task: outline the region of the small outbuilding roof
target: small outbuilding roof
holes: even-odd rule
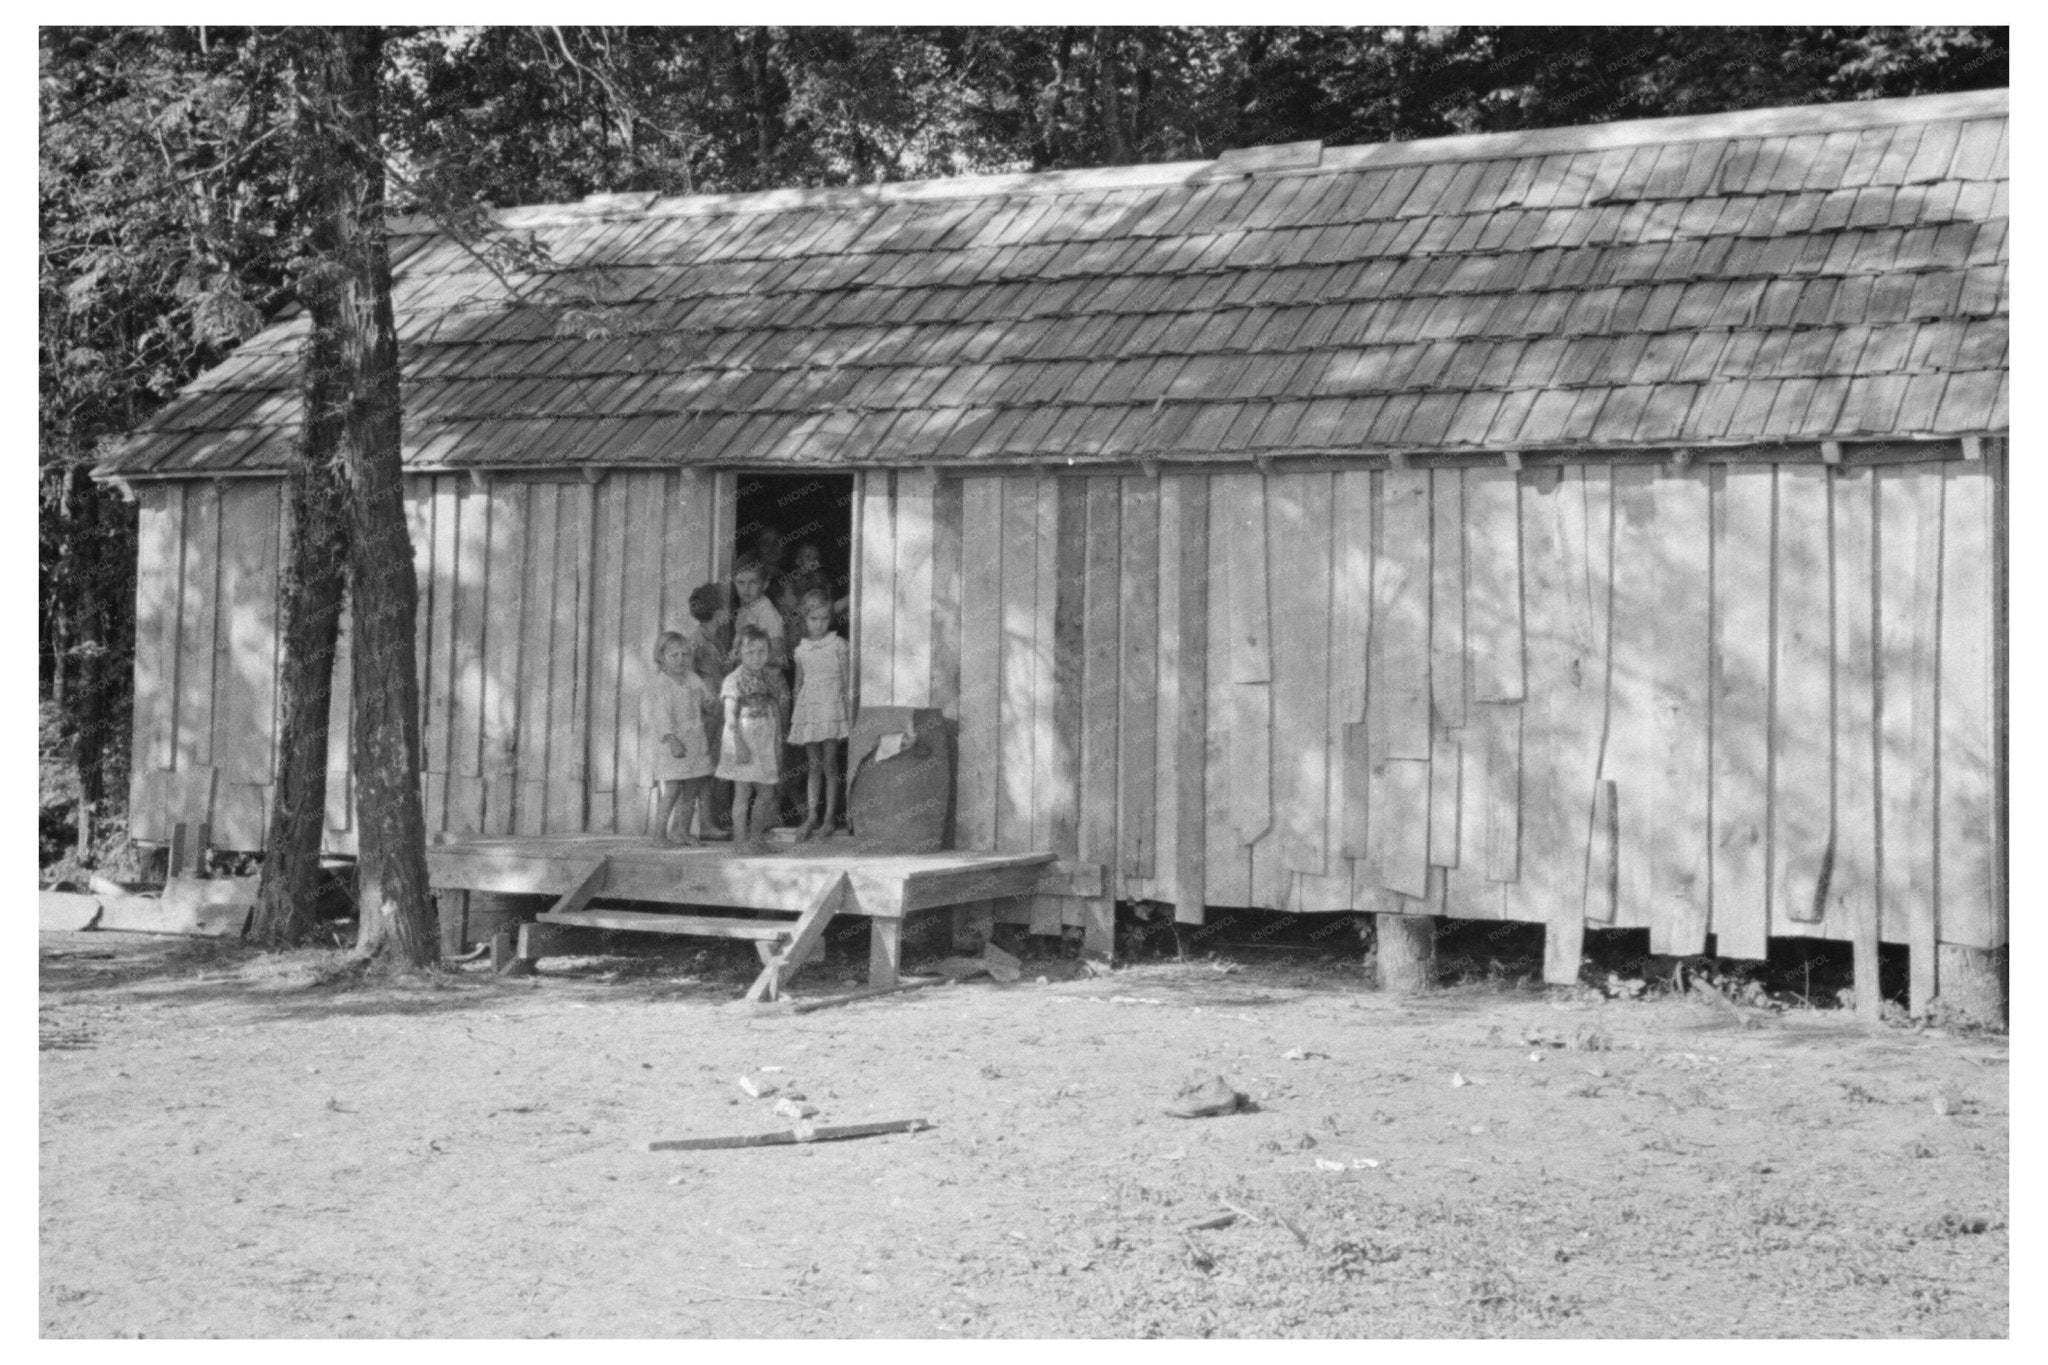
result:
[[[2002,434],[2007,429],[2008,98],[1995,91],[1337,148],[1311,143],[1230,153],[1209,162],[726,196],[612,195],[498,215],[545,246],[553,269],[501,279],[470,248],[421,224],[398,223],[394,239],[408,465],[421,468],[708,463],[751,466],[1242,460],[1333,453],[1584,450]],[[281,469],[298,434],[300,316],[272,325],[198,380],[102,462],[103,475],[175,477]]]

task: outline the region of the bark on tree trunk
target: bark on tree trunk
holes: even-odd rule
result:
[[[348,586],[352,607],[353,767],[358,835],[358,955],[398,970],[431,966],[438,960],[438,934],[427,882],[424,823],[418,781],[420,744],[415,641],[417,586],[403,512],[398,358],[385,231],[384,174],[378,131],[377,96],[382,35],[376,28],[319,30],[309,98],[333,131],[331,154],[339,168],[330,209],[337,238],[337,328],[342,366],[349,379],[345,426],[351,533]]]
[[[760,187],[767,187],[770,166],[774,152],[775,140],[770,109],[768,35],[766,29],[756,29],[751,38],[749,57],[749,67],[756,138],[756,178]]]
[[[1415,993],[1432,985],[1434,971],[1435,922],[1432,917],[1380,913],[1375,915],[1377,979],[1380,990],[1392,993]]]
[[[105,500],[114,494],[92,485],[82,465],[66,475],[73,483],[74,528],[71,535],[80,561],[76,620],[78,671],[75,699],[76,725],[73,756],[80,786],[77,833],[79,854],[85,855],[93,839],[94,820],[105,795],[105,771],[110,689],[108,616],[104,581],[111,569],[108,538],[102,524],[110,520]],[[63,678],[63,662],[60,658],[58,677]]]
[[[1100,114],[1108,155],[1106,165],[1126,165],[1132,160],[1125,137],[1118,82],[1119,76],[1115,61],[1118,30],[1098,27],[1094,42],[1097,80],[1100,92]]]
[[[325,808],[332,673],[348,563],[348,508],[341,459],[346,376],[341,372],[332,289],[301,289],[313,325],[304,351],[302,446],[286,484],[291,533],[281,612],[284,655],[280,671],[280,727],[272,808],[251,937],[277,946],[301,941],[313,929]]]
[[[285,487],[290,540],[281,596],[280,722],[272,806],[251,938],[278,946],[302,941],[315,926],[320,851],[324,827],[332,673],[348,566],[349,514],[343,452],[348,384],[339,330],[340,243],[335,224],[347,168],[330,153],[331,133],[324,111],[302,103],[298,117],[299,210],[307,262],[296,289],[311,326],[301,354],[301,436]],[[300,65],[300,78],[311,84],[317,45]]]

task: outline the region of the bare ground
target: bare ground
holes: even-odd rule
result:
[[[735,1009],[747,963],[723,952],[558,960],[526,982],[466,971],[423,982],[321,983],[339,957],[100,933],[42,935],[40,1323],[44,1336],[1132,1337],[1137,1336],[2003,1336],[2008,1330],[2008,1083],[2005,1039],[1859,1025],[1840,1011],[1756,1009],[1693,993],[1628,1000],[1485,983],[1402,1000],[1376,994],[1358,960],[1158,963],[1090,979],[1062,960],[1028,961],[1022,983],[948,986],[800,1016]],[[826,1125],[922,1116],[936,1126],[916,1134],[750,1150],[648,1153],[647,1139],[777,1130],[787,1124],[734,1083],[743,1074],[801,1093]],[[1184,1121],[1161,1112],[1181,1082],[1214,1073],[1253,1097],[1255,1112]],[[857,947],[840,943],[810,992],[855,985]]]

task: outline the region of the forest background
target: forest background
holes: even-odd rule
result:
[[[434,28],[385,30],[377,81],[389,205],[483,237],[491,207],[576,200],[598,192],[712,193],[1203,159],[1230,148],[1312,139],[1336,145],[2000,87],[2010,83],[2004,28],[1023,27],[993,28]],[[39,33],[39,855],[46,879],[120,858],[126,844],[135,555],[133,507],[88,476],[101,444],[133,428],[189,381],[302,297],[305,247],[295,221],[318,174],[291,133],[292,33],[275,28],[42,28]],[[557,325],[574,332],[594,322],[568,307]]]

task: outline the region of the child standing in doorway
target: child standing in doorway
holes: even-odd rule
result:
[[[832,606],[825,593],[813,590],[802,601],[805,635],[795,648],[796,694],[788,742],[805,746],[807,783],[806,817],[798,838],[807,840],[820,830],[829,839],[836,828],[839,802],[839,771],[838,744],[850,734],[847,713],[848,649],[845,639],[832,631]],[[823,814],[820,820],[821,793],[823,798]]]
[[[766,577],[763,568],[753,561],[744,561],[735,568],[732,581],[737,603],[733,616],[734,639],[729,664],[737,663],[741,635],[747,627],[753,627],[762,633],[770,651],[770,662],[777,670],[786,667],[788,654],[783,634],[784,625],[780,612],[764,593]]]
[[[741,851],[760,852],[775,811],[775,792],[780,773],[780,751],[789,698],[788,687],[779,670],[772,666],[767,632],[750,624],[738,630],[738,668],[726,677],[720,689],[724,704],[724,733],[716,777],[734,782],[733,833]]]
[[[712,752],[705,726],[705,709],[716,700],[694,666],[690,642],[679,632],[667,631],[658,638],[653,656],[660,672],[644,701],[643,731],[652,746],[650,768],[660,796],[653,830],[658,841],[669,845],[698,843],[691,831],[692,820],[701,807],[713,768]],[[681,827],[679,833],[671,831],[679,812]]]
[[[805,600],[814,594],[824,595],[836,620],[844,612],[845,600],[833,601],[831,577],[823,570],[821,553],[817,544],[806,542],[797,547],[794,558],[795,568],[782,576],[778,601],[786,621],[785,638],[800,641],[804,632]]]

